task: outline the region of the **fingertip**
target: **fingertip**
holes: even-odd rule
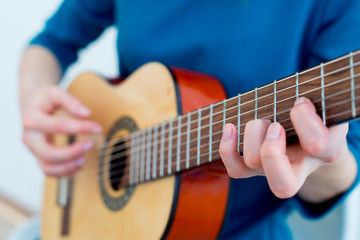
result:
[[[90,109],[82,105],[81,105],[76,109],[76,113],[81,116],[85,117],[89,117],[91,114],[91,113]]]
[[[88,140],[84,142],[82,146],[83,152],[87,152],[88,151],[94,147],[94,142],[90,140]]]
[[[102,132],[103,130],[102,126],[96,123],[95,122],[91,128],[92,133],[93,133],[97,134]]]
[[[271,123],[267,131],[266,138],[266,140],[274,140],[279,139],[282,133],[282,129],[281,125],[277,122],[273,122],[275,123]]]
[[[83,155],[83,157],[81,157],[74,161],[74,164],[78,167],[82,166],[86,161],[86,159]]]
[[[232,138],[233,134],[234,130],[233,132],[234,125],[229,123],[227,124],[225,124],[223,131],[223,139],[226,140],[230,140]]]

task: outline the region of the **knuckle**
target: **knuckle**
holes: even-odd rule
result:
[[[304,144],[303,145],[303,149],[307,152],[314,155],[323,153],[327,148],[327,141],[322,137],[312,137],[307,139],[306,139]]]
[[[50,153],[43,153],[42,157],[42,161],[47,162],[54,162],[54,159]]]
[[[59,94],[60,92],[60,90],[58,86],[50,86],[47,90],[48,95],[51,96],[55,96]]]
[[[60,121],[56,121],[58,122],[55,122],[54,126],[54,130],[59,133],[66,133],[66,129],[68,129],[67,125],[66,124],[66,123]]]
[[[260,149],[260,153],[261,159],[268,159],[273,157],[273,156],[277,154],[277,150],[276,148],[271,146],[267,144],[263,144],[261,148]]]
[[[23,144],[28,145],[28,142],[27,135],[28,134],[24,133],[23,132],[22,139]]]
[[[230,156],[230,152],[228,148],[225,144],[221,144],[219,148],[219,156],[220,154],[221,158],[225,158],[225,159],[229,157]]]
[[[31,128],[33,124],[33,120],[30,114],[28,113],[24,113],[21,120],[22,120],[22,124],[25,129]]]
[[[219,150],[219,154],[221,157],[222,158],[226,158],[228,155],[228,151],[222,147],[220,147]]]
[[[50,147],[44,147],[43,151],[41,153],[41,157],[42,161],[49,163],[50,162],[56,162],[57,158],[55,153],[54,153]]]
[[[64,170],[64,174],[68,175],[68,176],[73,174],[78,170],[80,166],[78,164],[77,165],[75,161],[71,161],[67,163],[66,162]]]
[[[230,177],[236,179],[240,178],[241,177],[241,173],[237,170],[233,168],[227,168],[227,172],[229,176]]]
[[[40,163],[41,168],[46,175],[49,176],[54,176],[54,172],[52,170],[51,166],[47,164],[42,164]]]
[[[254,154],[249,155],[248,153],[247,155],[245,151],[244,154],[244,161],[247,166],[252,169],[259,169],[261,166],[261,162],[259,157]]]

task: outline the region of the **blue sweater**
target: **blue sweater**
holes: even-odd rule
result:
[[[250,90],[256,87],[360,48],[360,0],[278,0],[274,1],[262,0],[215,0],[211,1],[177,0],[166,1],[158,0],[147,1],[141,0],[66,0],[48,21],[44,30],[32,40],[32,44],[37,44],[47,47],[56,55],[64,71],[72,62],[76,61],[78,50],[85,47],[99,36],[107,26],[113,25],[118,29],[117,50],[119,61],[119,72],[125,77],[141,65],[150,61],[159,61],[171,66],[176,66],[214,75],[222,81],[229,96]],[[308,216],[318,216],[340,202],[350,191],[324,204],[315,206],[303,202],[295,197],[287,200],[280,200],[272,194],[264,177],[255,177],[247,179],[232,180],[229,208],[224,227],[220,237],[224,239],[291,239],[291,234],[286,226],[285,219],[290,210],[297,206]],[[350,124],[348,137],[349,147],[359,162],[360,125],[357,120]]]

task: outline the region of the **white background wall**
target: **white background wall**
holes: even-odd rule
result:
[[[1,32],[0,45],[0,87],[0,192],[19,204],[34,212],[40,212],[42,201],[42,192],[44,177],[37,165],[36,161],[29,151],[22,145],[21,138],[22,132],[17,98],[18,78],[18,67],[22,53],[33,34],[41,29],[45,20],[56,8],[62,2],[58,0],[34,0],[30,1],[20,0],[0,0],[0,28]],[[109,29],[96,44],[91,45],[85,52],[81,53],[80,62],[70,69],[65,78],[67,82],[79,73],[87,70],[91,70],[111,76],[117,75],[117,62],[115,52],[115,42],[116,33],[115,29]],[[360,239],[358,228],[360,209],[360,189],[353,195],[343,211],[332,217],[338,222],[339,218],[345,213],[348,217],[345,222],[344,239]],[[296,229],[300,236],[295,239],[303,239],[310,233],[307,231],[329,233],[332,227],[327,220],[319,223],[309,222],[305,223],[293,215],[291,221],[296,225],[300,223],[301,227]],[[304,231],[308,233],[301,236]]]

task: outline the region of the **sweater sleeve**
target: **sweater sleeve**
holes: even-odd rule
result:
[[[321,25],[320,25],[314,41],[311,45],[309,52],[309,59],[307,67],[311,67],[349,53],[350,52],[358,50],[360,47],[360,0],[331,1],[325,0]],[[326,202],[319,204],[312,204],[304,201],[299,198],[295,198],[299,204],[300,210],[305,216],[312,217],[317,217],[323,215],[343,201],[346,197],[358,184],[360,180],[360,175],[358,170],[357,176],[352,186],[344,193],[331,199]],[[349,122],[349,129],[347,137],[348,146],[355,158],[359,169],[360,163],[360,120]]]
[[[29,44],[40,45],[50,50],[57,58],[64,72],[70,64],[77,60],[77,55],[79,50],[85,47],[102,33],[106,27],[112,25],[114,20],[113,7],[113,0],[64,0],[56,12],[48,19],[44,28]]]

